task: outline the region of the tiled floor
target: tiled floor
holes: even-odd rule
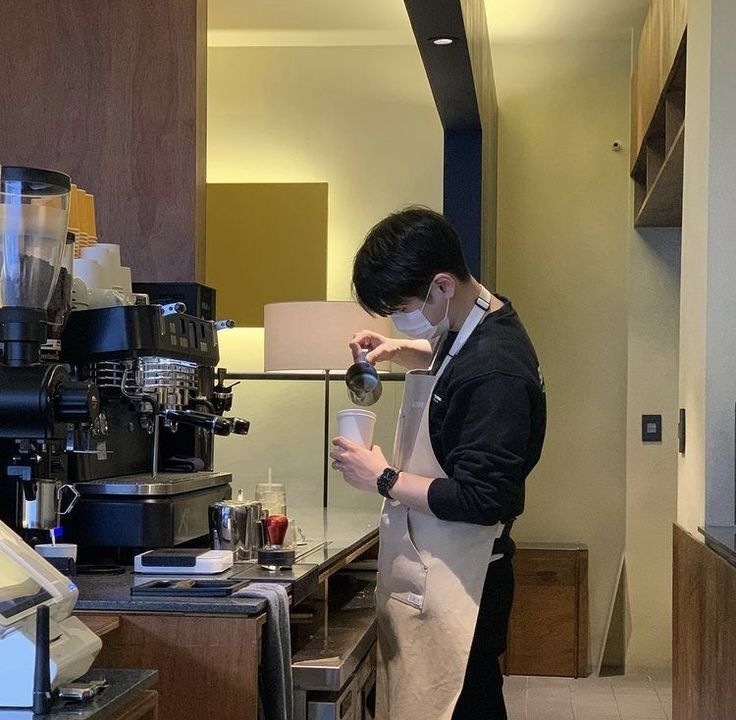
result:
[[[509,720],[672,720],[672,692],[671,679],[663,675],[630,674],[623,676],[577,679],[512,676],[505,678],[504,688]]]

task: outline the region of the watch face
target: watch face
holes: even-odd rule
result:
[[[389,492],[396,482],[399,472],[392,468],[386,468],[377,480],[377,488],[379,493],[383,496],[392,499]]]

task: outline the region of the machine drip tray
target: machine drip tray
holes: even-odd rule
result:
[[[155,478],[143,473],[80,482],[75,485],[76,489],[84,496],[105,496],[109,495],[124,496],[172,496],[228,484],[232,478],[230,473],[210,472],[205,471],[193,473],[182,473],[162,472],[157,474]]]
[[[154,580],[132,587],[130,591],[132,596],[166,596],[189,597],[226,597],[248,585],[249,581],[230,579],[215,580],[186,578],[186,579],[167,580],[161,579]]]

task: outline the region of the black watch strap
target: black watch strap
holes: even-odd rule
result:
[[[391,467],[387,467],[377,479],[377,487],[379,494],[388,499],[393,500],[393,498],[390,494],[390,492],[398,480],[399,471]]]

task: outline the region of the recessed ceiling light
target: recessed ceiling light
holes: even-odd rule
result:
[[[434,37],[429,40],[434,44],[440,46],[453,44],[457,38],[451,37]]]

